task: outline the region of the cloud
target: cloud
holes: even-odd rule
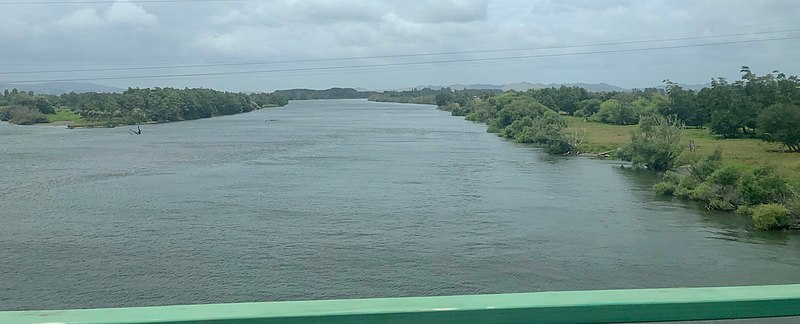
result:
[[[106,22],[110,24],[121,25],[150,26],[155,25],[159,22],[156,16],[147,12],[145,9],[138,5],[127,1],[115,1],[105,12],[103,16]]]
[[[22,69],[37,69],[39,64],[92,65],[98,64],[143,65],[253,61],[274,61],[543,47],[716,35],[790,29],[796,26],[793,13],[800,11],[800,2],[777,0],[712,0],[701,2],[690,0],[415,0],[266,0],[254,1],[134,2],[118,1],[111,3],[89,3],[60,6],[6,6],[0,12],[0,49],[3,63]],[[281,79],[262,76],[179,79],[121,80],[118,85],[190,85],[252,90],[260,87],[369,85],[378,88],[428,83],[545,82],[606,82],[628,87],[654,85],[667,78],[688,83],[702,83],[714,76],[737,77],[740,65],[749,65],[758,73],[779,69],[791,75],[800,73],[800,63],[792,55],[800,50],[800,42],[789,40],[726,46],[706,46],[653,51],[570,56],[475,64],[450,64],[445,67],[420,66],[416,68],[361,69],[357,72],[335,71],[320,77],[305,73],[285,73]],[[529,51],[392,58],[279,65],[274,68],[294,68],[506,56],[582,52],[624,48],[618,45]],[[627,47],[663,46],[757,38],[791,36],[797,34],[785,32],[703,40],[632,44]],[[218,71],[240,69],[244,67],[219,67]],[[136,73],[108,72],[108,76]],[[9,77],[0,77],[0,81],[14,81]]]
[[[69,29],[83,29],[96,28],[103,25],[105,23],[104,19],[100,17],[94,8],[82,8],[84,9],[79,9],[65,16],[56,22],[58,26]]]
[[[444,0],[440,1],[421,1],[399,2],[394,7],[398,16],[411,21],[430,23],[466,23],[486,20],[488,17],[488,2],[484,0]]]
[[[239,25],[250,24],[252,21],[252,16],[244,14],[238,9],[233,9],[221,15],[215,15],[211,17],[212,24],[219,25]]]
[[[115,26],[153,26],[158,24],[158,20],[156,16],[147,12],[145,9],[138,5],[127,1],[116,1],[100,15],[95,8],[84,8],[76,10],[66,15],[55,23],[60,27],[72,30],[81,30],[97,28],[107,25]]]

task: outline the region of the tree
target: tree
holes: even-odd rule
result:
[[[658,114],[654,114],[649,116],[643,116],[640,120],[638,130],[631,133],[631,143],[624,148],[626,154],[630,156],[631,160],[635,165],[644,166],[651,170],[662,171],[670,169],[683,149],[683,147],[680,142],[684,126],[682,122],[673,116],[666,117]]]
[[[783,143],[793,152],[800,152],[800,106],[789,104],[780,103],[769,106],[759,115],[758,122],[758,126],[762,139],[767,141]]]
[[[436,105],[442,107],[454,101],[455,99],[453,92],[448,89],[444,90],[444,89],[438,93],[435,97]]]
[[[675,115],[684,122],[687,126],[702,126],[710,121],[710,117],[709,112],[706,106],[698,104],[696,94],[691,90],[685,90],[677,84],[669,80],[664,80],[667,85],[666,91],[670,102],[667,105],[660,107],[659,112],[663,115]]]
[[[41,113],[46,114],[54,114],[55,110],[51,102],[45,98],[43,97],[37,97],[34,101],[34,105],[36,109],[38,109]]]
[[[597,112],[593,116],[593,120],[605,123],[624,125],[635,124],[639,121],[639,116],[633,105],[616,99],[610,99],[601,103]]]

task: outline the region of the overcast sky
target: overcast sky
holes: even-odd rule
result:
[[[800,36],[800,0],[731,0],[709,1],[681,0],[526,0],[504,1],[464,0],[413,1],[297,0],[169,2],[87,1],[83,3],[34,4],[45,0],[1,0],[0,5],[0,82],[242,71],[289,71],[229,75],[88,81],[117,87],[142,86],[210,87],[225,90],[269,90],[298,87],[323,88],[335,86],[386,89],[430,84],[535,82],[542,83],[608,83],[630,88],[658,85],[665,79],[686,83],[705,83],[715,76],[738,78],[739,67],[748,64],[758,75],[777,69],[791,75],[800,74],[800,39],[636,51],[626,49],[666,47]],[[7,74],[16,71],[28,71],[161,66],[245,62],[274,62],[270,64],[214,66],[175,69]],[[704,38],[595,46],[573,46],[606,43],[700,37]],[[406,56],[411,54],[472,52],[468,53],[424,56]],[[504,59],[485,61],[463,61],[500,57]],[[533,48],[537,50],[490,51]],[[318,61],[331,58],[347,60]],[[321,69],[344,66],[349,68]]]

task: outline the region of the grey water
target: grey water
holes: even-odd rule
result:
[[[360,100],[293,101],[285,107],[209,119],[143,126],[141,135],[130,135],[127,128],[69,130],[62,127],[0,125],[0,310],[52,309],[371,297],[417,296],[647,287],[680,287],[800,283],[800,236],[786,232],[758,232],[740,215],[709,212],[694,204],[659,198],[651,190],[655,174],[619,168],[621,162],[547,155],[538,148],[516,144],[485,132],[485,125],[471,123],[430,106],[371,102]]]

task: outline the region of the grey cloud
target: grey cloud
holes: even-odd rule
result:
[[[317,58],[348,57],[493,49],[524,48],[776,30],[796,28],[794,15],[800,3],[776,0],[755,1],[735,0],[726,1],[656,0],[626,1],[530,1],[436,0],[414,1],[385,0],[373,1],[305,1],[277,0],[235,2],[82,4],[50,6],[0,6],[0,68],[41,70],[41,64],[63,68],[109,64],[155,65],[214,62],[271,61]],[[327,72],[179,79],[127,80],[108,82],[117,86],[204,86],[235,90],[251,90],[300,86],[362,86],[385,88],[431,83],[576,82],[606,82],[628,87],[657,84],[665,78],[688,83],[706,82],[712,76],[736,77],[739,65],[749,65],[760,74],[777,68],[791,74],[800,74],[800,64],[794,58],[800,49],[798,41],[780,41],[729,46],[715,46],[645,52],[570,56],[487,63]],[[620,48],[624,46],[609,46],[488,54],[448,55],[423,60],[566,53]],[[257,69],[404,62],[422,59],[400,58],[321,63],[252,66]],[[36,78],[98,75],[87,73],[30,76]],[[110,72],[106,75],[131,75],[135,72]],[[191,73],[199,70],[170,70],[175,73]],[[688,42],[669,42],[654,45],[674,45]],[[0,76],[0,82],[13,80],[8,76]],[[247,70],[243,67],[211,70]],[[743,36],[723,39],[749,39]]]
[[[125,1],[115,1],[101,14],[93,7],[78,9],[64,16],[55,23],[59,27],[64,27],[70,29],[80,29],[97,28],[106,25],[152,26],[157,24],[158,20],[156,16],[149,13],[140,6],[136,4]]]

